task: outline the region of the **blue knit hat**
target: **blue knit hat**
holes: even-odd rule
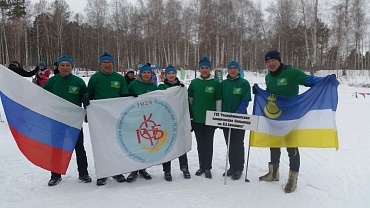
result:
[[[207,56],[203,56],[199,63],[198,68],[201,68],[203,66],[209,66],[207,67],[212,68],[212,65],[210,61],[209,61]]]
[[[40,61],[38,64],[38,66],[43,66],[43,67],[47,64],[43,61]]]
[[[164,72],[165,76],[166,77],[168,73],[168,72],[173,71],[176,75],[177,73],[176,67],[175,69],[172,65],[173,64],[168,64],[167,68],[165,70],[165,74]]]
[[[281,58],[279,52],[275,50],[271,50],[273,51],[268,51],[270,52],[266,53],[265,58],[265,62],[266,62],[271,59],[274,59],[279,61],[280,62],[281,62]]]
[[[103,61],[108,60],[112,62],[114,65],[114,58],[113,57],[109,55],[108,51],[105,51],[102,56],[101,56],[99,60],[99,64],[101,64]]]
[[[153,73],[152,68],[146,64],[141,67],[143,68],[140,68],[139,72],[139,76],[141,76],[142,72],[147,71],[145,70],[149,70],[152,74]]]
[[[60,63],[64,61],[65,61],[69,62],[72,66],[73,69],[74,65],[74,64],[72,60],[72,58],[71,60],[68,56],[64,54],[64,55],[57,60],[57,65],[59,66]]]

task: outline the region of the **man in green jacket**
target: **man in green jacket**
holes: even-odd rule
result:
[[[248,105],[251,100],[251,90],[249,82],[241,77],[241,69],[239,63],[235,61],[231,61],[227,66],[228,72],[227,78],[222,83],[222,111],[226,112],[244,114],[246,114]],[[242,174],[244,166],[244,140],[245,130],[227,128],[223,128],[223,131],[226,143],[229,147],[229,157],[230,167],[227,172],[226,175],[231,177],[234,180],[239,180]],[[230,144],[228,144],[228,140],[229,130],[231,130],[230,139]]]
[[[89,80],[87,88],[87,92],[84,96],[83,102],[85,107],[89,104],[89,100],[93,99],[95,100],[113,98],[122,97],[128,95],[128,89],[124,77],[113,70],[114,64],[114,59],[106,50],[103,55],[100,57],[99,62],[101,70],[94,74]],[[125,181],[125,177],[121,174],[112,177],[118,182],[121,183]],[[101,186],[106,184],[107,178],[101,178],[97,180],[97,186]]]
[[[82,98],[86,91],[86,85],[82,79],[72,74],[73,61],[65,55],[57,60],[57,64],[59,68],[60,73],[54,76],[47,80],[43,87],[46,90],[76,105],[81,107]],[[86,152],[84,148],[83,133],[82,129],[81,129],[75,148],[76,157],[79,175],[79,178],[82,182],[87,183],[91,182],[91,179],[88,173],[87,167],[88,167]],[[49,186],[54,186],[58,184],[61,180],[61,174],[51,172],[51,178],[48,183]]]

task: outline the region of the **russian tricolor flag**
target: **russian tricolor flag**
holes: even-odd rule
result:
[[[29,160],[36,165],[47,170],[62,174],[66,173],[73,151],[79,135],[85,113],[84,109],[48,92],[3,66],[0,64],[0,91],[1,99],[10,130],[20,150],[25,156]]]
[[[328,148],[333,147],[338,149],[338,135],[335,118],[338,101],[338,95],[337,88],[339,83],[334,76],[327,76],[317,84],[302,94],[294,97],[284,97],[272,95],[268,91],[260,89],[256,84],[254,88],[257,92],[254,100],[253,115],[259,115],[258,131],[251,131],[250,136],[250,145],[257,147],[311,147]]]

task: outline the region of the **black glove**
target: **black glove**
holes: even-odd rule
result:
[[[336,74],[332,74],[331,76],[334,76],[332,77],[337,78]]]
[[[88,123],[87,115],[86,113],[84,120],[85,123]]]
[[[256,87],[259,86],[255,84],[252,88],[252,90],[253,94],[257,94],[257,90]]]
[[[182,83],[180,83],[181,88],[182,87],[184,87],[186,86]]]
[[[194,121],[191,119],[191,132],[193,132]]]
[[[89,102],[92,98],[93,100],[93,98],[92,94],[88,93],[85,93],[82,98],[82,102],[85,109],[86,109],[86,107],[91,103]]]

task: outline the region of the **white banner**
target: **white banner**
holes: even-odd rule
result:
[[[258,116],[253,115],[241,114],[224,112],[212,111],[207,111],[206,116],[206,125],[221,127],[231,128],[235,129],[250,130],[257,131],[258,121]]]
[[[116,98],[99,100],[93,100],[87,108],[87,112],[97,178],[107,177],[149,167],[153,165],[160,164],[176,158],[191,150],[191,128],[188,102],[187,89],[183,87],[172,87],[165,90],[159,90],[147,93],[135,98],[133,97]]]

